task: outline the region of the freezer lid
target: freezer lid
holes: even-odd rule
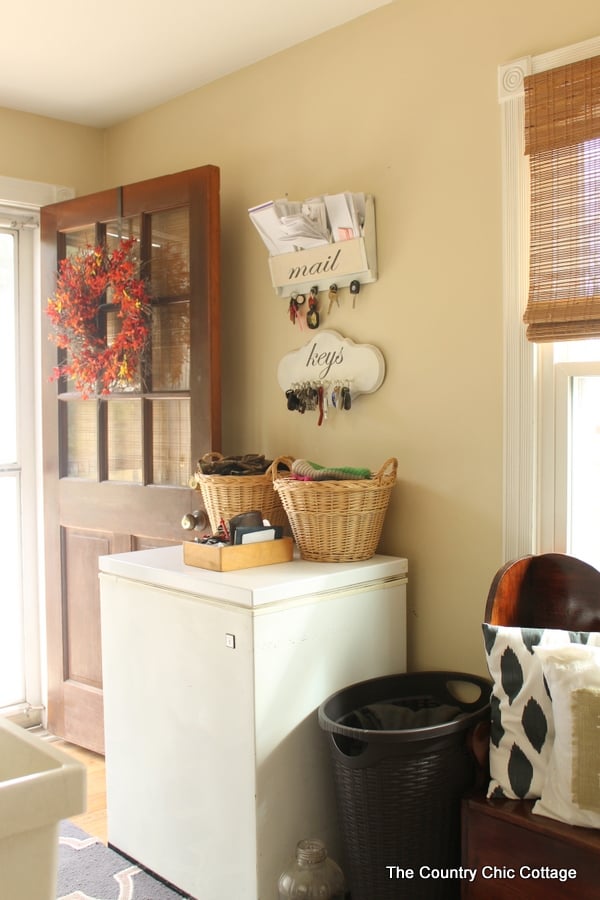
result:
[[[236,604],[243,607],[252,608],[323,592],[370,584],[376,581],[407,578],[408,564],[405,558],[377,555],[366,561],[347,563],[324,563],[304,561],[298,558],[291,562],[221,573],[186,565],[183,560],[183,545],[136,551],[99,557],[99,568],[101,573],[123,577],[142,583]]]

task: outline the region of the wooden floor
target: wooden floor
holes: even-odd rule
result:
[[[52,744],[75,758],[86,766],[87,774],[87,811],[79,816],[71,817],[71,821],[91,835],[99,838],[103,843],[107,844],[106,790],[104,757],[88,750],[66,742],[57,738]]]

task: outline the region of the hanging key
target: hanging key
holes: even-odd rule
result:
[[[328,312],[330,314],[333,303],[336,302],[339,308],[339,303],[338,288],[336,284],[331,284],[329,290],[329,295],[328,293],[329,301]]]
[[[350,410],[352,405],[351,395],[349,386],[343,386],[341,393],[341,407],[345,410]]]
[[[306,316],[306,321],[309,329],[314,329],[318,328],[320,320],[317,304],[318,287],[314,285],[311,289],[308,299],[308,303],[309,309]]]
[[[360,291],[360,282],[356,279],[351,281],[349,288],[350,292],[353,297],[353,310],[355,307],[356,298]]]

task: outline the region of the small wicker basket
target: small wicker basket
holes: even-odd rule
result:
[[[263,516],[273,525],[282,526],[285,532],[289,533],[290,527],[280,499],[273,486],[273,479],[280,465],[291,469],[293,459],[282,456],[272,462],[265,472],[259,475],[210,475],[197,471],[193,477],[196,489],[200,490],[213,533],[217,531],[222,518],[227,524],[233,516],[253,510],[260,510]],[[215,459],[223,459],[221,454],[214,453],[210,456]]]
[[[274,487],[280,498],[302,558],[306,560],[326,562],[340,562],[366,560],[375,555],[392,489],[396,481],[398,460],[390,457],[370,479],[318,481],[297,480],[291,475],[277,473],[276,459],[273,464]]]

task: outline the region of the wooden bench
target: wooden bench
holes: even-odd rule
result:
[[[462,808],[462,866],[477,871],[476,881],[461,880],[462,900],[511,900],[515,898],[530,900],[557,898],[561,900],[596,900],[600,895],[600,831],[577,827],[531,813],[534,801],[520,800],[487,800],[482,794],[463,799]],[[538,877],[538,870],[546,871]]]

